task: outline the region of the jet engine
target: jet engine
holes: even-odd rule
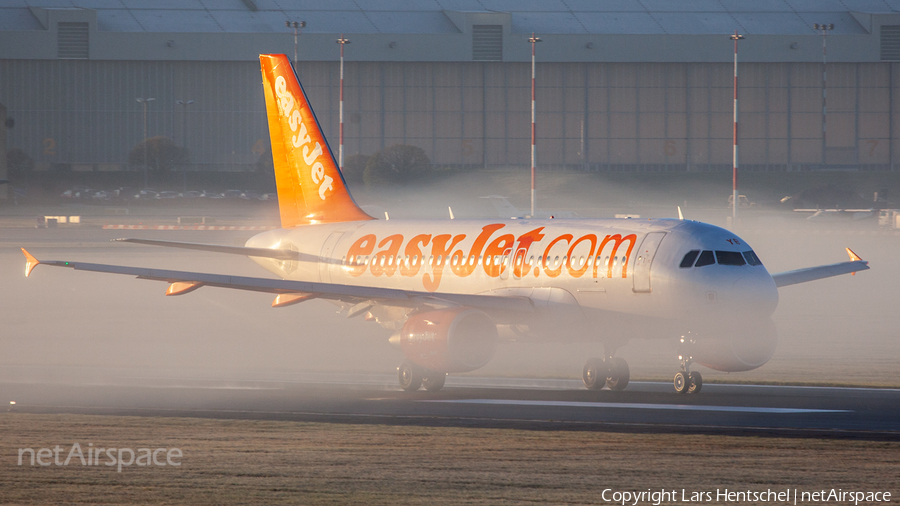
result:
[[[688,353],[695,362],[713,369],[726,372],[737,372],[755,369],[763,365],[771,359],[777,346],[777,332],[774,322],[767,319],[761,322],[732,322],[726,327],[719,326],[714,329],[709,329],[695,338],[688,337],[685,348],[678,353]]]
[[[418,313],[409,317],[400,331],[391,338],[392,344],[399,345],[406,357],[414,363],[429,370],[452,373],[473,371],[485,365],[492,357],[497,347],[498,337],[496,325],[489,316],[479,310],[464,307]]]

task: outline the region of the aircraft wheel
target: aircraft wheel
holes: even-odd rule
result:
[[[610,357],[609,362],[606,383],[610,390],[617,391],[624,390],[627,386],[630,378],[630,374],[628,364],[624,359],[617,357]]]
[[[600,390],[603,388],[607,376],[606,371],[606,365],[602,359],[598,358],[589,358],[586,363],[583,370],[583,381],[587,389],[592,390]]]
[[[401,388],[406,391],[411,392],[417,391],[421,386],[423,379],[421,370],[409,360],[404,360],[398,368],[398,377]]]
[[[422,380],[422,384],[427,391],[432,392],[438,391],[444,386],[447,374],[442,372],[427,371]]]
[[[690,384],[688,388],[688,393],[699,393],[702,388],[702,377],[700,373],[695,371],[692,371],[689,376]]]
[[[683,371],[679,371],[674,378],[674,385],[676,392],[681,394],[685,393],[689,390],[691,382],[690,381],[689,374]]]

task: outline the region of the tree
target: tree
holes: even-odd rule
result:
[[[372,155],[366,165],[364,177],[366,185],[373,185],[389,183],[402,184],[420,177],[431,170],[430,160],[421,148],[415,146],[398,144],[386,148]]]
[[[356,154],[347,157],[345,160],[342,174],[345,180],[348,184],[359,183],[364,183],[364,175],[367,164],[371,157],[372,156],[361,154]]]
[[[151,173],[157,181],[164,180],[172,169],[190,162],[188,150],[183,147],[177,146],[172,139],[164,136],[157,136],[145,140],[136,145],[131,151],[128,158],[129,164],[143,166],[145,162]]]
[[[260,154],[254,165],[254,172],[274,175],[274,171],[273,156],[271,146],[267,145],[266,149]]]
[[[27,178],[27,175],[33,171],[34,165],[34,160],[20,148],[11,148],[6,154],[7,171],[9,180],[15,183]]]

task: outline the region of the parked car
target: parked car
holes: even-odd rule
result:
[[[145,189],[147,190],[142,190],[138,192],[135,196],[136,199],[144,200],[159,199],[159,193],[153,190]]]
[[[121,187],[111,192],[113,197],[119,200],[129,200],[134,199],[136,192],[134,188],[128,187]]]

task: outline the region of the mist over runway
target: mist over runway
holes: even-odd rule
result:
[[[241,246],[253,232],[205,231],[102,230],[103,222],[174,223],[177,216],[214,213],[221,224],[269,224],[270,215],[241,210],[167,208],[144,216],[86,218],[82,225],[49,229],[28,228],[24,219],[7,216],[0,231],[0,272],[5,288],[0,295],[5,331],[0,343],[0,402],[17,401],[16,410],[281,419],[332,421],[501,425],[710,432],[775,431],[809,434],[882,433],[897,437],[896,390],[784,387],[777,384],[900,388],[900,319],[892,293],[900,268],[895,260],[900,235],[861,224],[808,225],[802,217],[783,212],[747,211],[747,229],[740,231],[771,273],[846,260],[843,248],[849,246],[871,263],[873,270],[779,290],[779,307],[773,317],[780,335],[774,357],[762,368],[732,375],[699,367],[707,381],[702,393],[693,399],[674,394],[671,379],[678,366],[674,341],[632,340],[618,351],[630,364],[633,381],[624,392],[587,392],[579,379],[585,359],[603,352],[599,342],[505,343],[485,367],[471,374],[448,376],[446,393],[405,395],[397,390],[395,371],[403,356],[387,344],[388,332],[360,318],[348,319],[332,304],[315,300],[273,310],[270,295],[206,288],[181,297],[164,297],[165,283],[42,267],[26,280],[21,246],[43,259],[94,262],[248,276],[269,276],[245,257],[109,242],[116,237],[130,237]],[[471,175],[442,187],[364,193],[359,201],[379,203],[396,219],[421,215],[439,219],[451,204],[459,219],[488,215],[490,210],[464,207],[481,193],[500,193],[508,178],[470,188]],[[579,199],[546,198],[546,208],[572,206],[582,216],[607,216],[618,209],[656,216],[675,209],[676,198],[578,178],[559,178],[562,194],[579,181]],[[699,204],[688,207],[688,218],[716,223],[724,211]],[[769,384],[765,386],[716,384],[732,382]],[[602,202],[618,208],[589,208]]]
[[[304,374],[292,380],[200,380],[187,378],[160,380],[120,377],[118,384],[80,384],[0,383],[3,403],[16,402],[10,411],[27,413],[239,419],[405,425],[519,428],[542,430],[593,430],[638,433],[684,433],[900,440],[900,389],[881,389],[708,384],[700,397],[674,394],[669,383],[634,382],[626,392],[587,391],[575,380],[548,380],[451,376],[442,392],[400,392],[392,375],[360,374],[351,376],[331,374]]]

